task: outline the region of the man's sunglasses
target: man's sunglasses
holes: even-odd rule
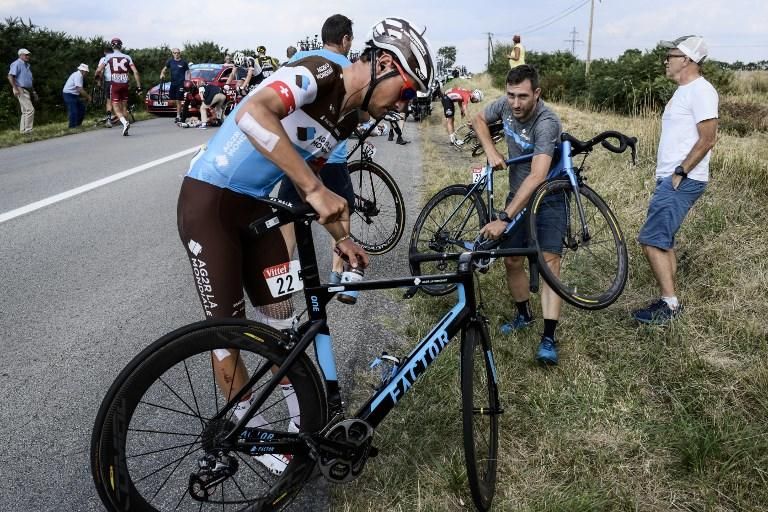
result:
[[[416,97],[416,93],[417,91],[416,87],[407,74],[405,74],[403,69],[395,60],[391,61],[398,71],[404,82],[401,88],[400,93],[400,100],[409,101]]]
[[[673,58],[684,58],[687,56],[683,54],[668,54],[664,57],[663,62],[667,62],[669,60]]]

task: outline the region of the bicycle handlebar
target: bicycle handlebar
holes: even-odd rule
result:
[[[571,156],[591,151],[593,147],[599,143],[606,149],[614,153],[623,153],[629,147],[631,150],[631,154],[633,165],[636,164],[636,148],[637,138],[628,136],[616,131],[609,130],[601,133],[587,141],[580,141],[565,131],[561,135],[561,140],[570,142],[572,146]],[[608,139],[616,139],[618,142],[618,146],[611,143]]]

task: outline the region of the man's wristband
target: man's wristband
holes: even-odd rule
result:
[[[674,175],[677,175],[682,177],[683,178],[687,178],[687,173],[681,165],[679,165],[675,168],[674,173]]]
[[[346,240],[351,239],[351,236],[349,235],[345,235],[335,241],[335,245],[337,246],[341,243]]]

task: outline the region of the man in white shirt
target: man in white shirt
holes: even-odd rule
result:
[[[84,117],[86,108],[84,103],[80,100],[81,96],[90,102],[90,95],[85,91],[84,84],[84,77],[89,73],[89,66],[83,63],[78,66],[77,70],[70,75],[63,88],[62,93],[68,112],[69,128],[74,128],[81,125]]]
[[[700,36],[684,36],[672,41],[662,41],[661,46],[668,49],[664,61],[667,77],[677,82],[679,86],[665,108],[662,118],[662,126],[657,158],[656,178],[657,184],[649,205],[647,221],[637,236],[661,290],[661,298],[645,308],[632,312],[633,318],[642,323],[664,325],[683,311],[675,290],[676,258],[674,250],[674,238],[690,208],[703,193],[709,179],[709,159],[716,140],[718,120],[718,95],[715,89],[701,74],[701,66],[707,55],[707,45]]]

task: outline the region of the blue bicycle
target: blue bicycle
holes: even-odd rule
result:
[[[553,290],[568,303],[581,308],[593,310],[605,308],[616,300],[623,290],[627,279],[628,259],[624,237],[615,216],[602,198],[584,183],[583,170],[586,157],[598,143],[613,153],[622,153],[630,147],[633,164],[636,159],[636,139],[614,131],[606,131],[585,142],[563,132],[546,180],[534,193],[527,206],[512,219],[506,230],[507,235],[516,229],[528,229],[528,245],[517,250],[516,256],[528,256],[532,291],[537,291],[539,271]],[[494,170],[488,165],[475,173],[472,185],[455,184],[442,189],[429,200],[415,222],[409,246],[409,265],[413,275],[444,273],[450,269],[451,259],[435,259],[434,255],[503,246],[504,237],[499,241],[485,241],[478,235],[481,228],[495,218],[493,183]],[[451,283],[423,286],[419,289],[433,295],[441,295],[451,292],[456,287]],[[508,165],[530,161],[532,153],[507,160]],[[546,264],[553,252],[560,256],[559,269]],[[492,259],[476,260],[475,264],[486,270]],[[574,165],[572,157],[584,153],[584,159],[578,167]],[[540,240],[550,240],[546,251],[540,247]],[[559,247],[551,248],[553,237]],[[616,138],[617,146],[608,140]]]

